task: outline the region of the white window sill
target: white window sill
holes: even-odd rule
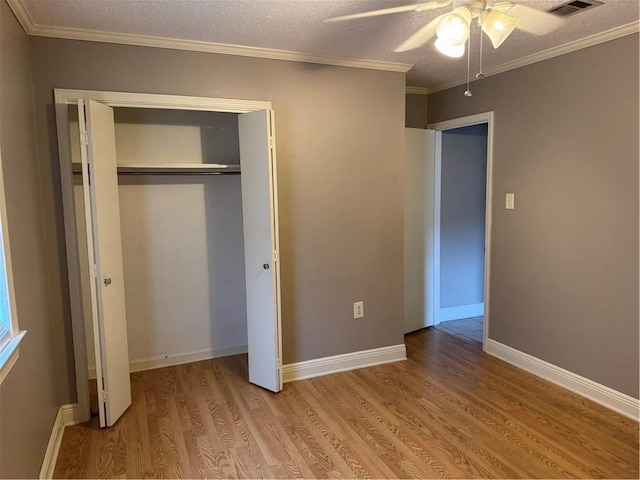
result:
[[[0,385],[2,383],[16,362],[19,355],[19,351],[18,347],[25,335],[27,331],[20,331],[2,350],[0,353]]]

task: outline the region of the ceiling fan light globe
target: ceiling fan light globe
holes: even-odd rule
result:
[[[438,51],[443,54],[449,57],[454,58],[459,58],[463,56],[465,52],[465,44],[463,43],[459,45],[453,45],[439,38],[435,42],[435,46]]]
[[[520,19],[506,14],[496,10],[493,10],[485,16],[482,26],[482,30],[490,39],[494,49],[497,49],[508,37],[515,29],[519,25]]]
[[[436,33],[437,37],[451,45],[457,45],[464,44],[469,37],[470,31],[471,13],[467,7],[458,7],[450,13],[443,16],[438,22],[436,26]]]

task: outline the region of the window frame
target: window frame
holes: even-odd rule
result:
[[[2,384],[11,369],[15,364],[19,355],[19,345],[27,331],[20,331],[18,327],[18,317],[16,309],[15,293],[13,275],[10,246],[5,192],[4,183],[4,178],[1,154],[0,156],[0,253],[4,260],[4,267],[3,269],[0,261],[0,273],[5,279],[9,321],[7,327],[7,332],[3,332],[0,342],[0,384]]]

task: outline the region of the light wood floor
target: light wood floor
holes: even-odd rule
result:
[[[59,478],[137,478],[141,477],[274,478],[306,477],[365,478],[566,478],[639,478],[638,424],[482,353],[478,346],[434,329],[426,329],[405,337],[409,360],[287,384],[282,392],[275,395],[247,383],[246,356],[237,356],[132,374],[133,405],[112,429],[99,430],[94,421],[66,429],[55,473]]]

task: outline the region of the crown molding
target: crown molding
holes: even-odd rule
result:
[[[428,88],[424,87],[415,87],[407,86],[406,89],[406,94],[421,95],[427,95],[431,92]]]
[[[486,77],[492,76],[559,56],[570,53],[636,33],[640,32],[640,21],[636,21],[623,25],[574,41],[539,52],[528,56],[487,69],[483,71]],[[467,80],[465,76],[454,81],[434,87],[430,87],[426,88],[428,94],[439,92],[454,87],[465,84]],[[407,87],[407,93],[410,88],[417,88],[415,87]]]
[[[23,0],[5,0],[13,12],[19,22],[25,31],[28,35],[32,35],[34,29],[35,23],[27,9]]]
[[[299,62],[406,73],[412,68],[412,64],[309,54],[302,52],[254,47],[161,37],[152,37],[134,34],[127,34],[61,27],[49,27],[37,24],[33,20],[25,6],[24,0],[6,0],[25,31],[27,35],[130,45],[201,52]],[[483,72],[487,77],[495,75],[623,37],[640,31],[640,21],[636,21],[602,32],[487,69]],[[453,81],[432,87],[406,87],[406,94],[427,95],[461,85],[467,82],[466,76]]]
[[[377,70],[406,73],[414,65],[403,63],[321,55],[285,50],[255,47],[162,37],[154,37],[143,35],[108,32],[66,27],[52,27],[36,24],[33,20],[25,6],[24,0],[6,0],[28,35],[88,41],[180,50],[278,60]]]

